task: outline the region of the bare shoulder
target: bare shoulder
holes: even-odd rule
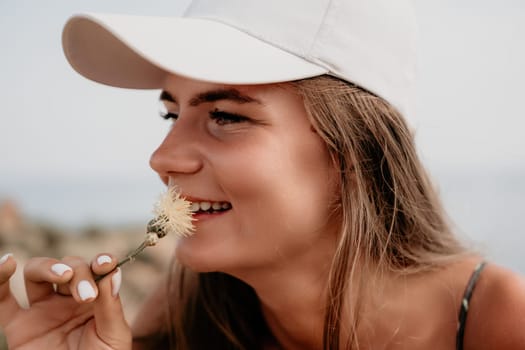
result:
[[[468,318],[466,324],[465,340],[464,344],[466,350],[473,349],[479,350],[486,349],[492,349],[521,350],[525,349],[525,334],[524,330],[525,320],[525,278],[511,270],[489,263],[482,272],[474,290],[469,307]]]

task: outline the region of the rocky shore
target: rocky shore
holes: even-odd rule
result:
[[[106,227],[94,224],[89,226],[73,230],[68,230],[50,223],[36,222],[25,218],[13,201],[0,199],[0,255],[7,253],[12,253],[18,264],[16,273],[11,282],[11,289],[22,306],[27,304],[23,283],[23,267],[28,259],[39,256],[46,256],[59,259],[65,256],[80,256],[90,262],[99,253],[110,253],[119,259],[125,256],[142,242],[145,226],[127,225],[116,227]],[[142,301],[164,276],[168,269],[174,245],[174,237],[168,235],[160,241],[156,246],[147,248],[133,261],[123,267],[123,282],[120,294],[128,322],[132,321]],[[7,350],[5,342],[0,331],[0,350]]]

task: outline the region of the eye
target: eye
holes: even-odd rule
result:
[[[209,112],[210,118],[215,121],[218,125],[223,125],[240,123],[249,121],[250,119],[249,118],[242,115],[226,112],[216,109],[214,110]]]
[[[171,112],[167,112],[163,113],[164,112],[160,111],[159,114],[163,119],[168,120],[172,119],[173,120],[177,120],[178,116],[179,115]]]
[[[159,103],[159,116],[166,120],[171,120],[169,119],[175,120],[178,118],[178,114],[171,112],[169,112],[167,105],[166,107],[166,102],[162,100],[160,100]]]

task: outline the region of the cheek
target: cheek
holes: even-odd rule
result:
[[[291,156],[289,162],[283,165],[285,175],[280,187],[280,194],[283,205],[282,211],[286,213],[287,217],[283,222],[289,222],[288,226],[292,226],[300,232],[323,233],[326,229],[334,201],[335,187],[334,169],[323,143],[313,133],[311,139],[302,143]]]
[[[316,134],[309,131],[304,136],[280,138],[286,142],[266,142],[264,147],[245,147],[232,157],[222,173],[227,174],[221,181],[225,190],[236,206],[236,210],[239,214],[240,229],[252,237],[257,231],[266,241],[270,235],[274,244],[298,235],[305,237],[309,234],[318,235],[324,231],[330,214],[335,192],[333,166],[324,144]]]

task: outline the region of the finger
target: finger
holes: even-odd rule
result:
[[[0,327],[4,328],[7,324],[20,309],[20,307],[11,292],[9,284],[9,280],[14,273],[16,269],[16,261],[12,258],[12,254],[4,254],[0,259]]]
[[[63,284],[68,282],[73,276],[73,269],[68,265],[63,263],[56,259],[43,257],[37,257],[29,260],[24,269],[24,278],[28,300],[30,305],[44,299],[49,296],[54,294],[55,290],[53,284]]]
[[[107,344],[114,348],[130,348],[132,336],[130,328],[125,319],[119,295],[122,278],[122,271],[118,267],[114,272],[103,278],[99,283],[99,295],[94,304],[94,314],[95,318],[97,335]]]
[[[97,275],[103,275],[108,273],[112,271],[116,266],[118,262],[117,261],[112,255],[104,253],[97,256],[91,263],[91,268],[93,272]]]
[[[69,283],[69,291],[76,301],[80,303],[86,303],[91,302],[98,296],[98,289],[94,281],[94,278],[89,264],[79,257],[67,257],[61,260],[66,264],[72,267],[74,273],[72,278]],[[60,285],[59,290],[61,291],[63,287]]]

